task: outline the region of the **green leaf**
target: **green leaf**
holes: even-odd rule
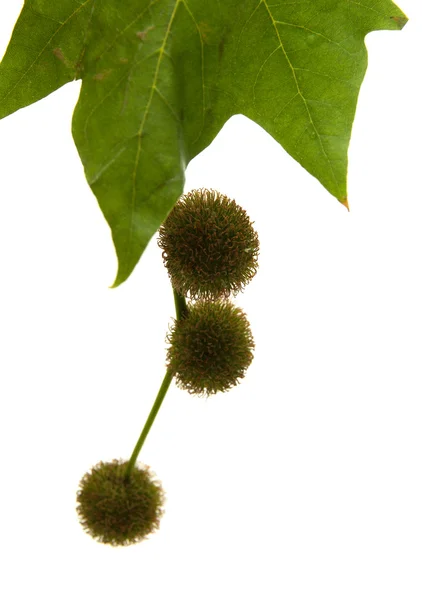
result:
[[[364,36],[375,29],[402,29],[408,18],[389,0],[124,0],[59,0],[26,0],[0,68],[0,119],[38,100],[74,79],[82,78],[81,94],[73,116],[73,134],[89,183],[110,226],[119,262],[115,286],[128,279],[149,241],[183,191],[184,172],[188,162],[209,145],[230,116],[241,113],[261,125],[332,194],[347,206],[347,153],[358,94],[367,64]]]

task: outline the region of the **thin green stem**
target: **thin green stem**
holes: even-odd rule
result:
[[[129,478],[131,470],[132,470],[151,427],[160,408],[173,377],[173,373],[167,370],[158,393],[155,401],[145,424],[126,468],[125,477]]]
[[[187,315],[188,310],[185,297],[181,295],[173,288],[173,292],[176,312],[176,316],[177,320],[179,320],[185,316]]]
[[[152,408],[128,463],[125,473],[125,478],[128,479],[138,457],[142,447],[155,419],[157,415],[166,394],[168,390],[174,374],[168,369],[165,375]],[[176,313],[176,319],[178,320],[182,318],[187,314],[188,310],[185,298],[179,294],[173,289]]]

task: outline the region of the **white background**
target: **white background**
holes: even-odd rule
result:
[[[168,496],[160,531],[137,546],[116,549],[98,544],[81,530],[75,514],[75,495],[80,478],[97,461],[129,457],[164,376],[165,336],[174,312],[172,291],[154,238],[131,278],[118,289],[110,289],[117,265],[109,229],[88,186],[69,128],[80,85],[77,81],[0,122],[0,429],[1,467],[0,526],[2,551],[0,596],[8,600],[39,597],[44,600],[137,598],[199,600],[249,598],[271,600],[420,600],[422,596],[422,379],[422,316],[421,70],[422,8],[419,0],[401,0],[400,6],[411,19],[402,32],[379,32],[368,35],[369,68],[361,91],[349,155],[349,213],[260,128],[240,115],[229,121],[213,144],[187,169],[186,189],[211,186],[236,199],[249,213],[261,238],[260,272],[236,302],[247,311],[256,342],[255,358],[243,383],[230,392],[203,400],[171,387],[140,457],[158,475]],[[0,6],[0,55],[4,51],[22,3],[9,0]]]

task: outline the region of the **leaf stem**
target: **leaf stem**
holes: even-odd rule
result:
[[[166,394],[168,390],[174,374],[168,369],[164,377],[154,403],[130,458],[125,473],[125,479],[128,479],[138,457],[142,447],[149,432],[157,415]],[[178,320],[184,317],[188,311],[185,298],[179,294],[173,289],[176,313],[176,319]]]

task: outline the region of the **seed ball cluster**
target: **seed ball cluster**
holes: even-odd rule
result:
[[[140,542],[157,529],[162,516],[165,497],[161,484],[155,479],[154,475],[146,464],[142,469],[135,465],[132,469],[128,478],[124,477],[128,463],[117,459],[110,462],[100,462],[84,475],[80,482],[77,497],[77,511],[82,528],[99,542],[115,546],[125,546]]]
[[[193,305],[185,318],[176,321],[167,339],[170,345],[167,352],[167,364],[175,375],[178,386],[190,393],[208,395],[226,391],[237,384],[244,375],[253,358],[254,342],[245,313],[228,301],[222,300],[212,302],[201,300]]]
[[[167,352],[167,367],[174,375],[178,386],[192,394],[209,395],[226,391],[239,383],[253,359],[254,342],[246,314],[229,301],[229,296],[238,294],[255,275],[258,267],[259,239],[247,214],[236,202],[213,190],[200,189],[184,194],[176,204],[159,231],[158,245],[163,251],[163,259],[176,293],[190,298],[191,302],[185,314],[175,321],[166,339],[169,344]]]
[[[163,251],[163,259],[174,289],[183,296],[187,296],[192,299],[203,298],[211,300],[236,294],[244,288],[256,274],[258,263],[259,244],[258,237],[246,212],[233,200],[213,190],[199,189],[188,193],[180,198],[159,230],[158,245]]]
[[[253,359],[254,342],[247,317],[244,312],[229,301],[229,296],[237,294],[256,275],[259,241],[246,212],[232,200],[213,190],[199,189],[183,196],[175,206],[159,231],[159,244],[176,295],[191,298],[191,304],[181,311],[168,334],[167,367],[174,376],[179,387],[193,394],[208,395],[226,391],[239,383]],[[129,461],[114,460],[110,462],[99,462],[81,478],[77,494],[77,513],[83,529],[99,542],[115,546],[126,546],[137,543],[159,528],[165,497],[161,484],[147,466],[133,465],[128,475]]]

